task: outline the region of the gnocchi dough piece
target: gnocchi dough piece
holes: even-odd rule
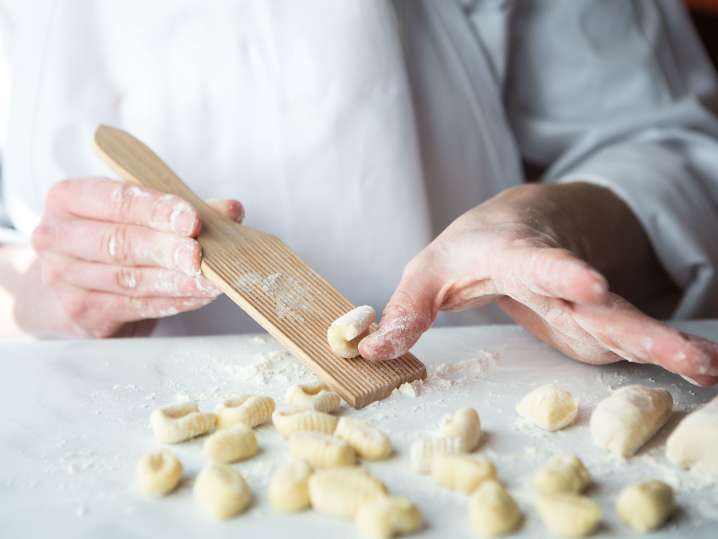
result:
[[[533,476],[532,483],[536,492],[544,495],[562,493],[578,494],[586,490],[591,483],[592,479],[588,471],[581,460],[574,455],[565,454],[554,457],[538,470]]]
[[[229,465],[209,464],[197,475],[193,490],[195,499],[198,505],[211,516],[217,519],[225,519],[240,513],[247,508],[251,500],[251,492],[246,482],[240,473]]]
[[[308,486],[308,481],[312,473],[312,469],[305,461],[292,459],[280,467],[271,479],[268,490],[268,498],[270,503],[276,510],[284,512],[293,512],[300,511],[307,508],[310,504]]]
[[[469,452],[473,451],[478,445],[481,435],[481,426],[478,412],[472,408],[463,408],[456,411],[454,414],[445,416],[441,421],[440,428],[442,437],[458,437],[462,439],[464,443],[464,451]]]
[[[226,428],[239,424],[243,424],[251,428],[262,424],[270,420],[275,407],[274,399],[266,396],[248,395],[244,395],[237,398],[226,400],[217,407],[215,411],[218,419],[217,423],[219,428]]]
[[[673,492],[670,486],[659,480],[648,480],[628,486],[621,491],[616,502],[616,510],[621,520],[635,531],[640,533],[644,533],[655,530],[661,527],[671,515],[675,507]]]
[[[540,517],[550,532],[556,536],[572,538],[589,536],[596,528],[602,517],[601,508],[592,500],[585,496],[570,494],[555,494],[557,495],[539,496],[536,504]]]
[[[455,455],[464,453],[465,441],[459,437],[439,437],[437,438],[424,438],[417,440],[412,444],[410,452],[410,457],[412,469],[416,472],[422,474],[427,474],[431,472],[432,459],[437,455]]]
[[[472,528],[482,537],[494,537],[515,531],[521,523],[522,515],[514,499],[497,481],[488,480],[481,483],[472,495],[469,502],[469,515]]]
[[[275,427],[284,439],[297,432],[317,432],[329,435],[335,432],[338,419],[332,415],[314,410],[310,410],[295,412],[277,410],[272,415],[272,420]]]
[[[138,463],[136,470],[136,479],[141,491],[148,496],[162,496],[172,491],[178,484],[182,476],[183,468],[179,460],[173,453],[166,449],[162,449],[149,454],[142,457]]]
[[[326,385],[322,383],[295,385],[289,388],[286,395],[287,404],[294,410],[315,410],[326,413],[331,413],[337,410],[341,405],[341,399],[337,393],[330,391]]]
[[[684,468],[689,468],[696,473],[705,473],[718,481],[718,395],[710,402],[684,418],[668,438],[666,446],[666,456],[673,463]]]
[[[418,530],[423,525],[423,515],[413,502],[406,498],[398,497],[382,496],[361,505],[356,515],[355,521],[360,533],[370,538],[381,539],[387,539],[400,534],[408,534]]]
[[[617,390],[597,405],[590,419],[590,428],[593,440],[597,446],[608,450],[617,456],[625,458],[633,456],[639,448],[652,438],[666,422],[671,414],[673,401],[670,393],[663,389],[654,389],[637,385],[630,385]]]
[[[354,518],[357,512],[362,505],[375,499],[386,495],[386,488],[381,481],[373,477],[364,469],[360,467],[354,466],[352,467],[340,467],[316,471],[309,479],[309,496],[312,507],[318,512],[330,516],[349,519]]]
[[[516,407],[517,413],[537,426],[545,430],[554,431],[561,429],[571,424],[577,415],[579,404],[572,394],[552,384],[546,384],[535,389],[523,397]]]
[[[370,332],[370,327],[375,320],[376,316],[373,308],[369,306],[359,306],[338,318],[330,325],[327,331],[327,340],[333,352],[343,358],[350,359],[359,356],[358,345],[361,340]]]
[[[166,406],[156,410],[150,416],[151,427],[157,440],[163,443],[178,443],[206,433],[215,427],[217,419],[216,414],[200,412],[197,403],[193,402],[182,403]]]
[[[392,447],[389,438],[382,432],[363,421],[349,417],[343,417],[339,419],[335,433],[336,437],[347,442],[353,448],[360,458],[368,460],[379,460],[388,458],[392,452]]]
[[[485,480],[496,479],[496,468],[490,460],[484,457],[471,455],[437,455],[432,459],[431,470],[432,477],[436,483],[448,489],[461,491],[467,494],[471,493]]]
[[[299,432],[291,435],[288,440],[289,450],[293,457],[305,461],[316,469],[344,466],[350,466],[355,464],[356,456],[352,447],[344,441],[320,433],[310,432]]]
[[[233,427],[217,431],[208,438],[205,443],[203,448],[204,452],[213,462],[223,464],[245,459],[252,457],[257,454],[257,443],[255,434],[250,428],[242,424],[238,424]]]

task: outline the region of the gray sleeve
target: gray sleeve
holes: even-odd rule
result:
[[[715,238],[718,228],[718,122],[711,109],[718,104],[716,78],[681,2],[670,0],[643,1],[637,0],[556,0],[549,2],[529,0],[517,3],[513,19],[511,51],[506,98],[512,127],[525,160],[547,167],[546,181],[568,182],[580,180],[599,184],[612,190],[630,206],[649,235],[659,259],[683,293],[674,317],[718,316],[718,242]]]

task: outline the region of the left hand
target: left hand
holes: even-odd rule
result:
[[[664,294],[674,287],[660,265],[641,226],[629,208],[609,190],[589,184],[573,183],[560,185],[525,185],[507,190],[458,218],[406,266],[400,283],[386,307],[378,330],[360,342],[361,356],[375,360],[394,358],[407,352],[432,323],[439,310],[460,311],[496,301],[505,312],[534,335],[573,358],[587,363],[602,364],[624,360],[658,364],[703,386],[718,383],[718,344],[680,332],[642,313],[622,296],[638,302]]]

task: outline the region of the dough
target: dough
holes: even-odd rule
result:
[[[280,467],[271,479],[268,490],[268,498],[270,503],[276,510],[284,512],[293,512],[300,511],[307,508],[310,504],[308,486],[308,481],[312,473],[312,469],[306,462],[293,459]]]
[[[517,529],[521,522],[522,518],[521,512],[513,498],[498,482],[490,480],[482,482],[471,497],[469,503],[470,522],[473,530],[483,537],[494,537],[512,532]]]
[[[427,474],[431,472],[432,459],[437,455],[454,455],[464,453],[465,441],[459,437],[440,437],[438,438],[423,438],[415,441],[411,446],[410,455],[412,469],[416,472],[422,474]]]
[[[602,518],[602,513],[600,508],[594,501],[587,497],[573,494],[558,494],[554,495],[540,495],[536,503],[539,514],[545,525],[551,533],[557,536],[571,538],[588,536],[596,529]]]
[[[193,491],[197,504],[211,516],[217,519],[226,519],[244,511],[251,501],[251,492],[245,480],[238,471],[228,465],[210,464],[197,475]]]
[[[222,403],[216,408],[215,412],[218,418],[217,422],[218,428],[227,428],[241,423],[251,428],[262,424],[270,420],[275,407],[274,399],[266,396],[244,395],[237,398],[227,400]]]
[[[571,424],[577,415],[579,403],[570,392],[563,390],[552,384],[548,384],[538,387],[529,393],[517,404],[516,409],[518,414],[544,430],[555,431],[563,428]]]
[[[178,484],[182,476],[183,468],[179,460],[169,450],[163,449],[146,455],[140,459],[136,468],[136,478],[138,486],[143,493],[149,496],[162,496],[172,491]]]
[[[290,452],[294,458],[304,460],[316,469],[344,466],[350,466],[355,464],[356,456],[352,447],[344,441],[323,434],[311,432],[298,432],[290,436],[288,442]]]
[[[388,437],[382,432],[361,420],[345,416],[339,419],[335,433],[336,437],[347,442],[355,451],[360,458],[368,460],[380,460],[388,458],[392,452],[392,446]]]
[[[544,494],[552,494],[563,493],[578,494],[586,490],[591,483],[592,479],[588,471],[581,460],[574,455],[558,455],[550,460],[533,475],[533,486],[537,493]]]
[[[294,385],[287,391],[286,398],[287,403],[293,410],[316,410],[321,412],[330,413],[336,411],[341,405],[341,399],[337,393],[329,390],[325,384],[319,383],[314,384]]]
[[[241,424],[230,428],[217,431],[206,440],[203,448],[204,452],[213,462],[223,464],[253,457],[257,452],[257,443],[255,434],[250,428]]]
[[[630,485],[622,490],[616,501],[616,510],[622,521],[638,533],[645,533],[657,529],[665,523],[675,508],[673,492],[670,486],[661,481],[650,480]]]
[[[298,432],[317,432],[329,435],[334,433],[338,420],[335,416],[314,410],[308,410],[296,412],[278,411],[272,413],[272,420],[275,427],[282,437],[287,438],[292,434]]]
[[[332,351],[341,357],[349,359],[359,356],[358,345],[361,340],[370,332],[370,328],[375,319],[375,313],[373,308],[369,306],[359,306],[335,320],[329,327],[327,331],[327,340]]]
[[[201,413],[195,401],[166,406],[154,411],[150,417],[150,423],[157,441],[164,443],[178,443],[206,433],[215,427],[217,419],[215,415],[210,413]]]
[[[609,450],[617,456],[625,458],[633,456],[639,448],[652,438],[671,416],[673,400],[670,393],[663,389],[654,389],[637,385],[630,385],[617,390],[597,405],[591,417],[590,426],[592,437],[597,446]]]
[[[473,451],[478,445],[481,437],[481,425],[478,412],[472,408],[464,408],[456,411],[454,414],[443,417],[440,424],[440,432],[443,437],[458,437],[462,439],[464,443],[464,451],[469,452]]]
[[[309,495],[312,507],[318,512],[327,515],[342,518],[354,518],[357,512],[362,505],[375,499],[386,495],[386,488],[381,481],[371,476],[365,469],[356,466],[317,470],[309,479]]]
[[[415,505],[408,498],[383,496],[363,504],[357,512],[355,522],[361,534],[369,538],[382,539],[389,539],[395,535],[412,533],[422,527],[423,521],[423,515]]]
[[[492,462],[485,457],[470,455],[437,455],[432,459],[431,470],[432,477],[436,483],[446,488],[470,494],[484,481],[491,479],[496,479],[496,469]]]
[[[707,474],[718,482],[718,396],[701,408],[684,418],[668,438],[666,446],[666,456],[671,462],[684,468],[689,468],[694,472]]]

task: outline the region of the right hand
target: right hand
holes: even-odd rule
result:
[[[45,212],[32,237],[32,245],[37,253],[42,283],[54,293],[61,319],[56,325],[64,335],[102,338],[133,332],[140,326],[147,329],[147,321],[204,307],[221,293],[200,273],[201,247],[197,240],[201,225],[199,214],[189,203],[176,196],[104,178],[66,179],[54,185],[47,194]],[[233,221],[241,222],[244,212],[241,204],[233,199],[210,204]]]

